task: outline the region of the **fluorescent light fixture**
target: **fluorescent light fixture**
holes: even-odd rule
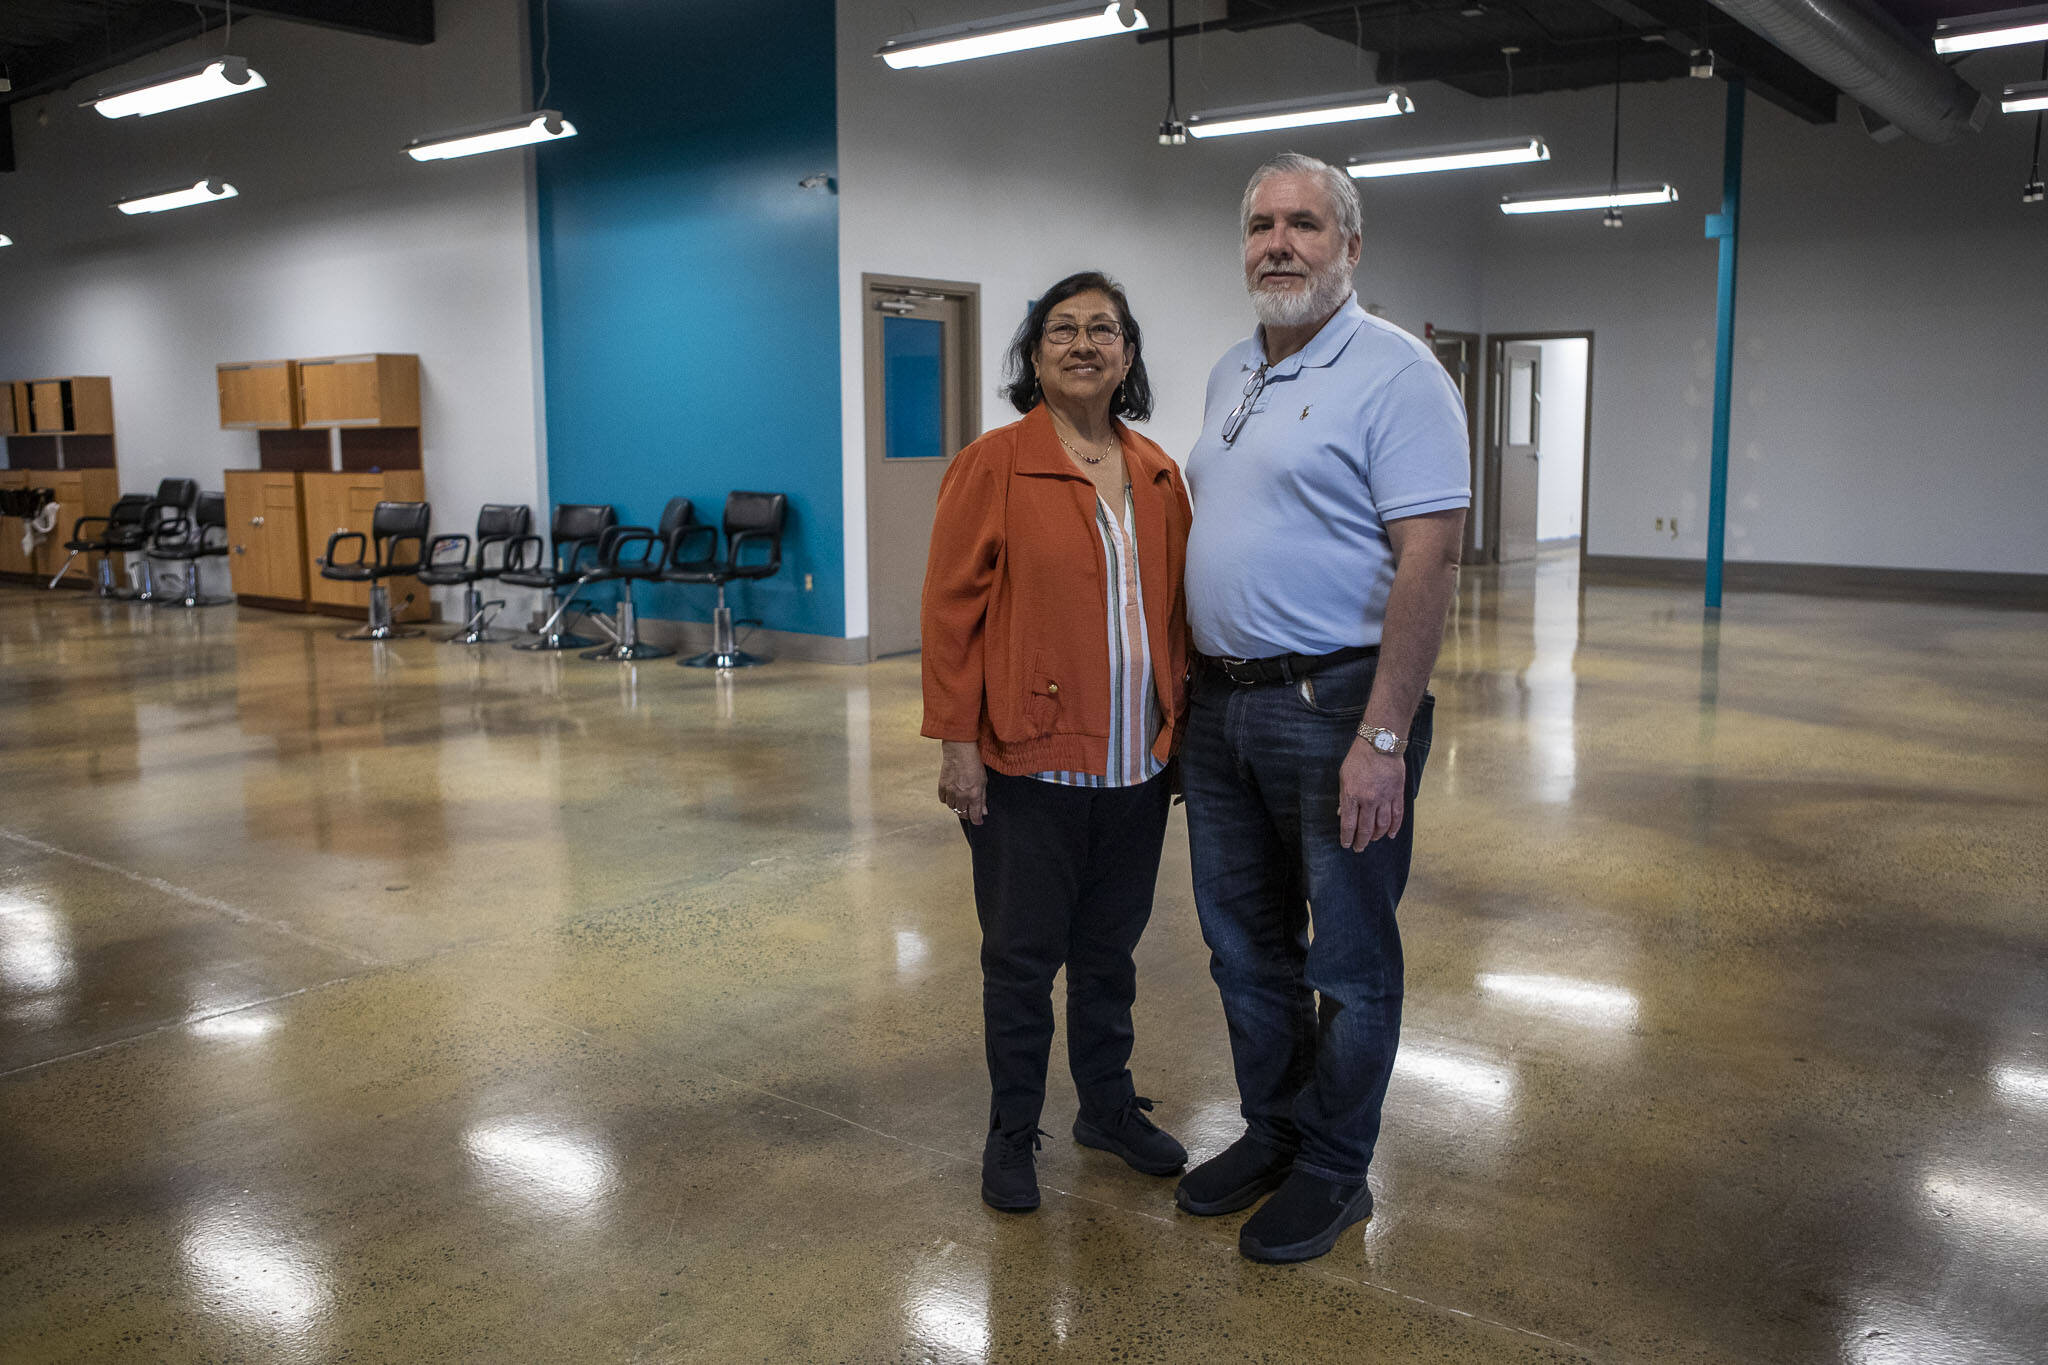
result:
[[[1937,52],[1945,54],[1968,52],[1987,48],[2048,40],[2048,6],[2035,6],[1937,21],[1933,43]]]
[[[1500,211],[1512,215],[1614,208],[1675,202],[1679,196],[1670,184],[1623,186],[1614,190],[1533,193],[1503,196]]]
[[[191,186],[157,193],[122,202],[116,206],[125,214],[133,215],[159,212],[206,203],[237,196],[238,192],[234,186],[218,180],[203,180]]]
[[[1426,149],[1416,149],[1354,159],[1344,168],[1355,178],[1360,179],[1495,166],[1549,160],[1549,150],[1541,138],[1532,136],[1499,141],[1472,143]]]
[[[577,136],[577,130],[557,110],[541,110],[515,118],[416,140],[405,148],[408,155],[421,162],[462,157]]]
[[[1115,0],[1105,5],[1096,0],[1062,5],[896,36],[885,41],[875,54],[895,69],[929,66],[998,55],[1076,41],[1136,33],[1149,27],[1143,12],[1132,7],[1128,24],[1119,13],[1126,5]]]
[[[151,115],[266,87],[264,79],[242,57],[226,56],[104,90],[89,104],[107,118]]]
[[[1413,106],[1404,89],[1394,88],[1260,104],[1196,113],[1186,119],[1186,132],[1196,138],[1216,137],[1323,125],[1401,115],[1413,112]]]
[[[2004,86],[2002,91],[2001,110],[2005,113],[2017,113],[2048,110],[2048,81],[2037,81]]]
[[[11,238],[4,234],[0,234],[0,247],[5,247],[13,244]]]

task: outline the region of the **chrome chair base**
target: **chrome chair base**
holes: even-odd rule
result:
[[[637,617],[630,599],[630,586],[626,586],[615,614],[614,622],[609,624],[598,618],[598,623],[614,636],[613,644],[582,652],[580,658],[596,661],[627,662],[666,657],[675,651],[640,642],[637,631]]]
[[[723,601],[723,585],[719,585],[719,603],[714,610],[714,641],[712,649],[680,661],[681,666],[724,670],[760,666],[773,661],[769,659],[737,649],[731,612]]]
[[[358,630],[337,633],[336,638],[345,640],[376,641],[418,637],[425,633],[422,629],[397,627],[393,622],[388,590],[381,582],[371,585],[367,624]]]
[[[502,599],[485,602],[473,585],[465,589],[464,614],[465,625],[462,631],[443,638],[442,643],[469,645],[499,643],[516,639],[517,632],[495,631],[489,628],[496,611],[506,605]]]
[[[529,652],[546,652],[587,649],[599,644],[596,640],[564,631],[559,628],[561,620],[574,602],[574,593],[566,600],[554,606],[557,594],[551,590],[544,595],[543,606],[553,606],[541,627],[536,633],[536,639],[515,644],[513,649]]]

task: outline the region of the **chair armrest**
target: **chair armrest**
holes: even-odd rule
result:
[[[500,572],[527,571],[538,568],[545,559],[546,549],[543,537],[536,534],[528,534],[508,539],[506,543],[505,557]]]
[[[181,541],[189,537],[191,525],[189,517],[181,512],[172,512],[154,524],[150,529],[149,545],[152,550],[160,544]]]
[[[677,528],[671,533],[663,549],[663,567],[669,568],[707,563],[715,557],[717,547],[718,527],[707,523],[691,523]],[[688,558],[683,557],[688,548],[700,538],[704,543],[703,554]]]
[[[512,567],[511,554],[514,545],[519,538],[504,536],[488,536],[477,540],[476,547],[475,568],[481,574],[488,576],[494,575]],[[494,546],[499,550],[499,561],[495,569],[490,564],[490,555]]]
[[[414,574],[423,566],[428,544],[427,538],[418,535],[404,534],[389,536],[381,544],[382,557],[377,567],[382,574]],[[411,544],[412,550],[410,557],[403,557],[398,553],[399,547]]]
[[[96,523],[111,526],[112,522],[109,516],[82,516],[75,519],[73,525],[71,539],[78,540],[83,538],[82,529],[85,525]]]
[[[757,540],[767,542],[771,556],[762,563],[773,563],[779,561],[779,539],[777,533],[766,530],[743,530],[733,534],[728,541],[728,562],[735,567],[740,567],[744,548],[750,543]]]
[[[465,534],[445,534],[435,536],[427,550],[424,567],[431,569],[452,569],[467,568],[471,538]],[[452,561],[442,559],[442,549],[450,545],[460,546],[460,552]]]
[[[660,539],[652,528],[640,525],[615,528],[603,567],[616,573],[622,566],[636,569],[645,566],[657,556]],[[637,546],[637,554],[627,552]]]
[[[600,537],[582,537],[558,543],[554,548],[558,570],[565,573],[575,573],[587,550],[595,567],[600,541]]]
[[[353,531],[336,531],[330,535],[323,554],[314,561],[324,567],[359,567],[364,564],[368,543],[365,533]],[[337,546],[352,541],[356,547],[354,559],[342,565],[336,565],[335,554]]]

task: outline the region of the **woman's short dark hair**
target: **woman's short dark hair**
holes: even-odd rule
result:
[[[1035,364],[1035,354],[1052,310],[1065,301],[1085,292],[1098,291],[1110,297],[1116,309],[1130,359],[1128,374],[1112,398],[1112,416],[1141,421],[1151,416],[1152,396],[1144,364],[1140,331],[1122,287],[1100,272],[1088,271],[1071,275],[1053,285],[1034,303],[1012,341],[1006,359],[1002,392],[1020,412],[1029,412],[1043,399]]]

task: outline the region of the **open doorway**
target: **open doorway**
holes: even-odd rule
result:
[[[1593,334],[1589,332],[1498,334],[1490,337],[1486,477],[1475,485],[1475,497],[1483,501],[1484,542],[1494,562],[1511,563],[1532,560],[1545,548],[1585,555],[1585,524],[1589,495]]]
[[[1424,338],[1456,386],[1465,414],[1469,437],[1470,485],[1475,506],[1483,505],[1486,471],[1480,457],[1479,405],[1481,337],[1474,333],[1442,330],[1425,323]],[[1461,562],[1472,563],[1487,558],[1484,528],[1480,517],[1468,515]]]

